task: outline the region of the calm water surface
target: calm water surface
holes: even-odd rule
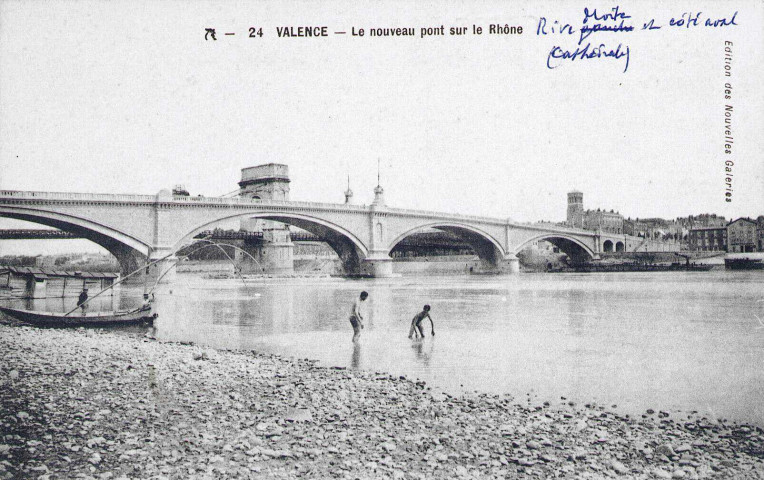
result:
[[[510,394],[520,401],[529,394],[533,401],[561,402],[560,396],[580,403],[593,402],[607,406],[617,404],[621,413],[640,414],[648,408],[687,412],[697,410],[702,415],[764,425],[764,273],[715,271],[696,273],[525,274],[492,277],[482,276],[408,277],[370,280],[328,279],[209,280],[189,275],[178,275],[175,283],[157,294],[158,317],[153,332],[160,340],[189,341],[212,347],[252,350],[320,360],[323,364],[373,370],[425,380],[430,386],[456,394],[463,390]],[[367,324],[358,345],[352,345],[348,315],[353,301],[363,289],[370,293]],[[424,342],[407,339],[410,320],[426,303],[431,305],[437,336],[430,337],[428,321]],[[124,287],[119,296],[99,298],[92,309],[126,308],[140,304],[140,287]],[[25,307],[58,312],[75,306],[76,298],[29,301]]]
[[[155,334],[162,340],[189,341],[218,348],[253,350],[319,360],[324,364],[387,372],[424,380],[434,387],[457,394],[461,390],[511,394],[519,399],[529,394],[536,401],[560,402],[563,396],[570,400],[618,406],[620,412],[638,414],[649,408],[688,412],[696,409],[703,415],[764,425],[764,276],[761,272],[715,272],[693,273],[527,274],[493,277],[478,276],[412,277],[367,280],[327,279],[212,280],[180,274],[171,290],[158,295]],[[357,346],[352,344],[348,315],[353,301],[362,289],[370,293],[367,325]],[[431,304],[436,333],[422,341],[410,341],[407,336],[411,318],[426,303]]]

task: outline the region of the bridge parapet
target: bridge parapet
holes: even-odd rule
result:
[[[576,228],[557,225],[551,225],[535,223],[519,223],[513,222],[509,224],[512,227],[522,228],[546,232],[551,232],[573,234],[589,236],[596,236],[598,232]]]
[[[0,190],[0,198],[29,200],[68,201],[116,202],[137,203],[156,203],[172,205],[201,205],[240,206],[261,206],[317,209],[347,212],[368,213],[373,211],[378,215],[388,215],[457,221],[477,222],[485,224],[498,225],[534,230],[572,233],[595,236],[595,232],[556,225],[516,222],[508,218],[501,218],[422,210],[387,207],[382,208],[363,205],[317,202],[268,200],[237,197],[198,197],[172,196],[172,201],[158,200],[156,195],[117,194],[89,193]]]
[[[49,192],[27,191],[0,190],[0,198],[6,198],[30,200],[65,200],[88,201],[119,202],[154,202],[156,197],[153,195],[116,194],[81,193],[73,192]]]
[[[505,218],[488,217],[484,216],[470,215],[422,210],[408,209],[389,207],[385,207],[384,210],[378,209],[377,211],[381,213],[395,214],[401,216],[420,217],[438,219],[464,220],[501,225],[507,224],[509,220]]]
[[[253,205],[283,207],[299,207],[333,209],[345,211],[368,213],[373,210],[376,214],[393,214],[401,216],[427,217],[440,219],[445,218],[476,221],[499,224],[505,224],[509,220],[492,217],[439,212],[423,210],[407,209],[366,205],[335,203],[282,200],[253,199],[238,197],[174,197],[174,203],[229,205]]]

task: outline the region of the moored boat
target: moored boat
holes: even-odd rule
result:
[[[764,270],[764,261],[760,258],[725,258],[725,268],[732,270]]]
[[[704,272],[712,269],[714,265],[679,263],[675,263],[669,264],[654,264],[632,263],[588,263],[572,267],[577,272],[593,273],[614,272],[666,272],[689,271]]]
[[[152,305],[149,303],[138,308],[124,311],[98,312],[75,312],[68,315],[64,313],[35,311],[11,308],[0,306],[0,312],[21,321],[38,326],[61,327],[101,326],[151,323],[158,315],[152,312]]]

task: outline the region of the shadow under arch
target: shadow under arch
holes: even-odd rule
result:
[[[597,254],[586,245],[574,238],[561,233],[550,233],[537,236],[524,242],[518,247],[514,253],[517,254],[532,243],[538,241],[546,241],[556,246],[570,258],[574,264],[579,264],[584,263],[595,258]]]
[[[413,234],[429,229],[434,229],[443,231],[454,235],[469,244],[484,264],[491,267],[497,267],[506,254],[500,243],[489,234],[479,229],[466,225],[456,223],[444,222],[439,222],[419,226],[400,235],[388,245],[387,251],[389,255],[396,246],[405,238]]]
[[[3,206],[0,209],[0,217],[25,221],[51,227],[74,234],[81,238],[91,241],[104,248],[116,258],[120,265],[122,275],[135,271],[143,265],[148,257],[151,249],[146,242],[104,225],[74,216],[44,210]]]
[[[239,213],[214,220],[198,226],[177,241],[173,247],[173,251],[176,251],[184,245],[193,241],[194,237],[199,233],[218,223],[237,219],[254,218],[274,221],[294,226],[314,234],[329,245],[338,255],[347,274],[360,272],[361,263],[368,253],[368,247],[354,235],[343,228],[321,219],[305,215],[279,212],[251,212],[249,213]]]

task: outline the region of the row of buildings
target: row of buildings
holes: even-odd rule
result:
[[[660,240],[681,242],[687,234],[687,226],[706,220],[705,216],[695,217],[673,220],[667,220],[660,218],[635,219],[627,218],[615,210],[591,209],[584,209],[583,200],[583,193],[579,191],[568,192],[567,218],[565,225],[577,228],[614,234],[623,234],[653,240]]]
[[[739,218],[722,226],[705,227],[690,229],[688,237],[688,249],[694,251],[722,251],[734,253],[764,252],[764,216],[760,216],[756,219],[746,218]]]
[[[572,227],[615,234],[623,234],[658,241],[669,241],[680,242],[682,250],[701,251],[755,252],[764,251],[764,216],[760,216],[756,219],[744,218],[728,221],[725,217],[714,214],[705,214],[677,218],[673,220],[658,218],[630,219],[613,210],[585,210],[583,204],[583,193],[579,191],[568,192],[567,219],[565,224]]]

